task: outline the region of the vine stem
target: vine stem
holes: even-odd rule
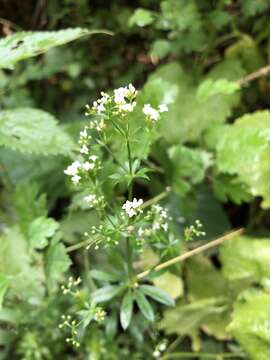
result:
[[[168,267],[184,260],[206,250],[219,245],[225,241],[233,238],[240,235],[244,233],[244,228],[240,228],[240,229],[233,231],[222,236],[201,246],[200,246],[181,255],[171,259],[158,265],[153,268],[140,273],[137,275],[137,279],[139,280],[145,277],[150,273],[153,271],[158,271]]]

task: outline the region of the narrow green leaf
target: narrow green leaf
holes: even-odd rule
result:
[[[91,277],[97,280],[104,281],[115,281],[119,280],[120,276],[120,274],[118,277],[118,275],[111,272],[110,273],[106,271],[100,270],[91,270],[90,273]]]
[[[125,330],[127,329],[130,323],[132,317],[133,309],[133,296],[131,290],[129,290],[125,295],[123,299],[121,304],[120,315],[120,321],[123,328]]]
[[[4,297],[7,291],[9,285],[9,281],[8,281],[7,277],[1,274],[0,275],[0,309],[1,309]]]
[[[173,298],[165,292],[162,290],[154,286],[148,285],[141,285],[140,288],[143,292],[146,295],[159,302],[168,306],[174,306],[175,304],[175,302]]]
[[[118,285],[107,285],[109,286],[105,286],[97,290],[92,293],[92,297],[93,301],[97,303],[102,302],[108,301],[118,295],[123,289],[123,287]]]
[[[153,309],[151,305],[148,301],[145,296],[140,290],[136,290],[134,294],[135,294],[135,299],[138,306],[145,318],[152,322],[154,321],[154,313]]]

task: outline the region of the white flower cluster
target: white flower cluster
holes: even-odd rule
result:
[[[94,101],[92,108],[97,114],[101,114],[106,111],[106,106],[110,100],[111,100],[109,95],[107,93],[103,92],[101,92],[101,98],[96,101]]]
[[[153,223],[152,228],[154,231],[162,229],[166,232],[167,232],[168,228],[168,222],[166,221],[170,220],[170,217],[168,215],[168,210],[159,205],[154,205],[153,208],[153,210],[155,214],[155,219]]]
[[[98,165],[98,158],[96,155],[93,155],[89,156],[88,160],[82,163],[77,160],[75,161],[64,170],[64,173],[69,176],[71,176],[71,180],[74,184],[78,184],[80,181],[84,172],[88,172],[94,170]]]
[[[166,339],[162,341],[156,346],[156,348],[153,353],[153,357],[156,358],[157,358],[161,357],[162,353],[167,349],[168,343]]]
[[[125,211],[129,217],[130,218],[131,218],[136,215],[142,213],[142,209],[140,208],[143,203],[143,200],[141,199],[137,200],[135,197],[132,201],[128,201],[128,199],[122,207]]]
[[[101,204],[104,200],[104,196],[98,196],[95,194],[90,194],[84,197],[85,202],[90,206],[88,207],[94,207]]]
[[[152,121],[156,121],[159,120],[160,116],[161,113],[169,111],[167,105],[163,104],[160,105],[159,104],[158,109],[154,109],[150,104],[145,104],[143,108],[143,112],[146,116],[146,117]]]
[[[137,92],[135,88],[132,84],[130,84],[126,87],[121,87],[115,90],[114,91],[114,101],[117,106],[119,111],[122,112],[132,112],[134,109],[136,105],[136,101],[135,101],[137,94]]]

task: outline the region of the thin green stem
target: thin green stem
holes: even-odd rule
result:
[[[66,252],[68,253],[79,249],[83,247],[86,247],[92,243],[92,241],[86,240],[87,241],[83,241],[73,245],[66,247]]]
[[[160,359],[163,360],[171,359],[190,358],[199,358],[197,357],[203,358],[219,360],[227,359],[232,358],[243,358],[245,354],[241,353],[237,353],[239,354],[233,353],[213,353],[199,352],[195,353],[187,352],[177,352],[165,355]]]
[[[169,187],[168,189],[159,194],[151,199],[145,202],[141,207],[143,209],[148,207],[157,203],[166,197],[167,197],[170,192],[171,189]]]

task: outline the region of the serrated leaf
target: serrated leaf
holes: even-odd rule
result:
[[[123,290],[123,286],[117,285],[107,285],[97,290],[92,293],[92,300],[97,303],[104,302],[110,300],[120,294]]]
[[[269,316],[270,310],[270,299],[269,294],[258,290],[250,290],[242,294],[235,305],[234,311],[232,317],[232,321],[228,328],[229,330],[240,344],[251,360],[268,360],[270,357],[270,334],[269,336],[270,320]]]
[[[120,321],[123,328],[125,330],[127,329],[131,321],[133,310],[133,295],[131,290],[129,290],[125,295],[122,301],[120,311]]]
[[[217,80],[207,79],[200,84],[197,90],[197,95],[198,99],[203,100],[205,100],[212,96],[220,94],[223,95],[229,95],[234,93],[238,90],[240,89],[240,85],[236,82],[229,81],[226,79],[219,79]]]
[[[53,116],[46,112],[41,110],[29,108],[18,108],[18,109],[2,111],[0,113],[0,144],[8,148],[26,153],[44,154],[47,155],[51,154],[55,155],[60,154],[68,156],[75,147],[72,139],[58,126],[56,121]]]
[[[148,301],[145,296],[140,290],[136,290],[134,293],[135,299],[138,306],[140,310],[146,319],[152,322],[154,321],[154,313],[153,309],[151,305]]]
[[[263,239],[241,236],[227,242],[221,247],[220,254],[220,259],[222,263],[222,270],[226,278],[230,280],[243,280],[256,281],[260,282],[264,278],[270,277],[270,269],[269,265],[270,261],[270,239],[262,238]]]
[[[72,262],[66,252],[66,249],[64,245],[57,240],[59,239],[54,238],[51,243],[47,252],[45,259],[45,269],[48,286],[51,291],[55,282],[59,279],[63,272],[65,272],[70,266]]]
[[[115,281],[119,280],[120,277],[121,279],[121,275],[118,275],[112,272],[109,272],[101,270],[91,270],[90,273],[91,277],[92,277],[97,280],[109,282],[111,281]]]
[[[48,239],[51,238],[59,227],[59,225],[55,220],[51,218],[47,218],[42,216],[36,219],[31,223],[29,227],[27,240],[31,248],[40,249],[44,248],[48,243]]]
[[[72,29],[68,29],[56,31],[24,32],[20,32],[6,37],[0,40],[0,68],[13,68],[16,63],[24,59],[31,57],[36,56],[43,53],[47,51],[53,47],[62,45],[69,42],[77,39],[83,36],[91,34],[101,32],[99,31],[90,31],[86,29],[78,28],[74,28]]]
[[[129,21],[129,25],[131,26],[136,25],[140,27],[144,27],[151,24],[154,20],[154,18],[152,12],[148,10],[141,8],[137,8],[130,18]]]
[[[249,192],[254,196],[263,196],[262,207],[266,208],[270,206],[270,186],[269,188],[270,174],[268,168],[270,153],[270,111],[258,111],[252,114],[247,114],[237,120],[225,133],[220,139],[217,149],[217,165],[220,172],[234,175],[238,175],[240,181],[247,185]]]
[[[168,306],[174,306],[175,304],[174,299],[164,291],[161,289],[157,287],[149,285],[141,285],[140,288],[142,292],[146,295],[159,302]]]

